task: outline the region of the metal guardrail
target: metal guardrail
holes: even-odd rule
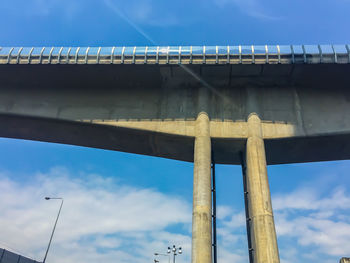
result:
[[[37,261],[31,259],[12,252],[4,249],[0,248],[0,263],[41,263]]]
[[[309,64],[330,63],[345,64],[350,63],[350,49],[349,45],[311,45],[271,46],[267,45],[263,46],[197,46],[139,47],[0,47],[0,64]]]

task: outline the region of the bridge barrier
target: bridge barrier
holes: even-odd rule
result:
[[[259,46],[255,45],[247,46],[229,46],[158,46],[112,47],[0,47],[0,64],[306,64],[335,63],[339,64],[350,63],[350,49],[349,45],[292,45],[288,46],[282,45],[271,45]]]

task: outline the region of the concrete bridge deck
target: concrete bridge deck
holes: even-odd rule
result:
[[[239,164],[238,154],[244,147],[248,132],[246,120],[252,107],[258,113],[262,121],[263,135],[269,164],[344,159],[350,158],[350,120],[348,116],[350,110],[349,71],[350,53],[348,45],[338,46],[279,46],[167,47],[53,48],[1,48],[0,53],[0,118],[2,125],[0,136],[80,145],[163,157],[186,161],[193,161],[194,125],[197,114],[199,89],[204,86],[210,92],[206,109],[210,118],[210,134],[218,163]]]

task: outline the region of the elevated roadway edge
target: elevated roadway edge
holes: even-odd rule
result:
[[[186,161],[193,161],[194,134],[194,122],[198,112],[200,88],[206,88],[210,94],[205,107],[210,119],[210,133],[217,163],[239,164],[239,154],[244,148],[248,132],[247,127],[247,119],[250,113],[255,112],[261,117],[268,164],[274,164],[349,159],[350,155],[350,94],[349,83],[350,63],[319,64],[253,64],[175,65],[121,64],[105,65],[97,64],[87,65],[53,64],[0,64],[0,136],[60,143],[105,149],[156,156]]]

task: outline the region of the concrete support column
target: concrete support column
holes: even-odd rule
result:
[[[212,263],[212,211],[211,178],[211,142],[210,135],[209,116],[204,112],[200,112],[196,121],[196,133],[194,151],[194,169],[193,192],[193,206],[192,229],[192,263]]]
[[[246,151],[247,183],[247,187],[249,202],[250,228],[253,253],[253,263],[279,263],[279,255],[274,220],[272,208],[270,192],[267,173],[267,169],[264,142],[262,136],[261,121],[257,114],[249,114],[248,121],[248,129],[249,127]]]

